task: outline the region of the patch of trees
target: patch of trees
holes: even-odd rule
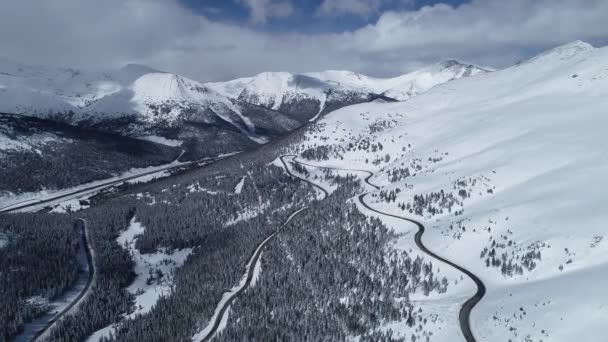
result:
[[[371,134],[373,134],[377,133],[382,132],[388,129],[396,126],[397,122],[395,119],[391,120],[377,119],[377,120],[368,126],[370,135]]]
[[[394,168],[388,171],[388,177],[390,182],[393,183],[398,182],[410,176],[411,175],[410,171],[408,167],[403,167],[405,168]]]
[[[68,315],[58,322],[51,331],[50,341],[81,341],[93,332],[113,322],[119,321],[122,314],[128,311],[132,303],[132,296],[125,289],[134,278],[133,268],[134,264],[127,250],[118,245],[116,239],[119,235],[128,225],[134,211],[135,202],[126,199],[119,201],[111,201],[103,205],[79,212],[77,216],[86,219],[90,239],[92,240],[90,244],[95,254],[95,263],[96,277],[92,285],[88,296],[83,299],[79,306],[77,315]]]
[[[367,218],[348,200],[360,192],[358,183],[352,178],[338,181],[341,185],[327,199],[309,204],[309,208],[293,220],[289,227],[269,244],[262,257],[262,272],[257,284],[250,289],[233,304],[228,327],[216,337],[220,341],[249,340],[346,341],[357,335],[361,341],[405,341],[391,330],[383,331],[378,329],[384,322],[399,320],[411,328],[417,323],[416,312],[408,299],[411,293],[421,291],[427,295],[433,291],[444,292],[448,286],[447,279],[440,280],[433,270],[433,264],[409,256],[407,252],[391,248],[389,243],[397,236],[376,218]]]
[[[34,297],[40,297],[51,302],[71,286],[78,276],[78,266],[74,245],[78,240],[79,236],[73,227],[74,220],[65,215],[35,213],[37,214],[0,214],[0,231],[9,237],[9,241],[0,251],[0,341],[9,341],[21,332],[25,323],[47,311],[47,307],[43,304],[38,304],[30,299]]]
[[[461,199],[450,192],[445,192],[443,189],[438,192],[433,192],[426,194],[418,194],[414,195],[412,202],[404,203],[399,203],[399,207],[404,211],[407,211],[412,214],[423,216],[426,214],[431,216],[443,214],[446,209],[450,214],[455,205],[462,207],[463,205],[462,199],[464,194],[460,194]],[[388,202],[395,201],[396,197],[396,193],[389,192],[388,194],[381,198]],[[456,210],[454,215],[461,215],[462,211]]]
[[[189,341],[198,328],[207,324],[224,291],[238,283],[246,264],[257,245],[278,228],[291,212],[291,207],[303,205],[305,199],[313,198],[314,190],[307,185],[295,182],[278,167],[261,167],[247,170],[249,175],[240,194],[234,194],[234,185],[244,175],[240,174],[229,174],[224,177],[206,177],[196,179],[201,188],[227,191],[218,191],[214,195],[207,192],[189,192],[189,182],[175,183],[167,189],[167,182],[161,182],[154,187],[148,187],[146,193],[156,201],[151,206],[147,200],[135,203],[134,209],[138,219],[146,228],[145,233],[137,238],[136,248],[143,253],[152,252],[161,247],[168,250],[189,247],[194,250],[182,267],[175,271],[171,294],[160,298],[152,310],[144,315],[139,315],[134,319],[120,321],[119,328],[110,340],[131,341],[154,340]],[[259,215],[225,226],[226,221],[234,220],[234,216],[246,208],[259,206],[261,201],[269,200],[269,206],[262,210]]]
[[[303,159],[310,160],[321,161],[330,159],[330,157],[340,157],[340,154],[335,151],[335,147],[331,146],[323,145],[307,149],[300,154]]]
[[[516,275],[523,275],[524,271],[531,271],[536,268],[537,262],[541,260],[541,249],[547,246],[545,243],[539,241],[532,243],[525,247],[519,246],[516,241],[508,239],[507,235],[501,235],[499,240],[491,239],[491,244],[483,249],[479,256],[485,263],[486,267],[499,268],[503,276],[508,277],[512,277]]]
[[[0,133],[6,130],[19,139],[32,139],[34,149],[25,149],[0,151],[0,169],[2,173],[0,180],[0,192],[5,191],[16,193],[39,191],[43,189],[57,189],[75,186],[92,181],[111,177],[119,173],[125,172],[132,168],[138,168],[169,163],[179,155],[180,151],[176,148],[131,138],[97,132],[32,118],[14,117],[0,113]],[[42,134],[45,138],[44,142],[36,143]]]

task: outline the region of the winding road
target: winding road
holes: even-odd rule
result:
[[[96,272],[93,252],[89,245],[90,238],[88,232],[86,220],[80,218],[76,220],[75,225],[80,228],[80,248],[83,248],[86,255],[88,270],[88,276],[86,284],[75,298],[62,310],[56,314],[43,325],[39,329],[32,337],[26,338],[27,341],[33,342],[44,339],[50,332],[52,327],[64,317],[77,308],[91,289],[95,279],[96,279]]]
[[[239,285],[236,286],[227,292],[219,303],[207,327],[192,338],[192,341],[201,342],[206,342],[211,340],[219,328],[226,313],[233,301],[249,287],[253,279],[255,267],[265,246],[270,240],[284,229],[293,218],[307,208],[302,208],[292,213],[281,226],[279,229],[274,232],[258,245],[245,268],[245,272]]]
[[[296,156],[294,155],[285,155],[280,157],[281,162],[282,162],[285,169],[288,174],[293,177],[301,180],[307,183],[320,190],[324,193],[324,198],[326,198],[329,194],[327,190],[326,190],[322,187],[312,182],[311,182],[305,178],[299,176],[292,173],[284,159],[286,157],[293,157],[292,161],[296,162],[298,161],[295,161]]]
[[[415,235],[415,242],[419,249],[431,257],[448,265],[467,275],[476,285],[477,289],[476,293],[463,304],[459,312],[459,324],[463,335],[467,342],[477,342],[471,329],[470,322],[470,315],[472,310],[478,302],[482,299],[486,292],[486,288],[482,281],[474,274],[463,267],[436,254],[428,249],[422,241],[422,237],[426,229],[423,224],[413,219],[388,213],[383,212],[373,208],[369,204],[365,202],[365,197],[370,194],[368,192],[358,196],[359,202],[367,209],[378,214],[396,218],[413,224],[417,226],[418,230]],[[365,183],[377,190],[381,188],[370,181],[374,174],[370,171],[362,170],[337,168],[314,165],[298,161],[296,155],[285,155],[280,158],[288,173],[324,191],[327,196],[327,191],[323,189],[318,185],[313,183],[306,179],[295,175],[290,172],[284,159],[286,157],[291,157],[293,162],[311,167],[323,169],[366,173],[368,176],[364,178]]]

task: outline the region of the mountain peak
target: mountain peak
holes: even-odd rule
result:
[[[458,65],[464,65],[464,64],[456,60],[452,59],[448,60],[446,60],[439,63],[439,65],[444,66],[442,67],[447,68]]]
[[[543,52],[525,62],[526,63],[538,61],[561,60],[567,60],[573,58],[577,56],[581,56],[585,55],[590,52],[596,49],[590,44],[580,40],[575,40],[575,41],[558,46]]]
[[[573,48],[587,50],[591,50],[595,49],[595,47],[589,43],[585,42],[581,40],[576,40],[569,43],[564,44],[560,46],[556,47],[556,49],[571,49]]]
[[[489,72],[494,70],[469,63],[465,63],[454,59],[450,59],[448,60],[444,60],[434,65],[438,66],[441,70],[453,68],[475,69],[481,72]]]
[[[561,45],[549,50],[541,55],[547,55],[551,54],[556,55],[571,57],[578,54],[594,50],[595,48],[590,44],[580,40],[575,40],[575,41]]]

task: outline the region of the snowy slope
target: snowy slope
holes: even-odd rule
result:
[[[467,64],[463,64],[457,61],[451,60],[428,66],[410,73],[392,78],[375,78],[349,71],[331,70],[320,72],[307,73],[307,75],[329,82],[341,85],[363,89],[402,101],[407,100],[430,89],[435,86],[453,80],[478,74],[489,72],[489,70],[476,66]]]
[[[305,122],[317,117],[318,115],[347,105],[370,101],[374,97],[369,90],[324,81],[314,77],[286,72],[264,72],[249,78],[242,78],[225,82],[206,83],[207,86],[224,95],[248,103],[284,113],[301,122]]]
[[[133,83],[117,92],[102,98],[91,105],[84,108],[82,112],[99,119],[105,115],[121,116],[126,114],[135,116],[140,120],[152,124],[161,122],[171,125],[181,120],[195,116],[205,122],[211,122],[218,117],[233,124],[238,127],[253,130],[253,126],[247,118],[241,115],[239,108],[229,99],[218,94],[197,82],[178,75],[169,73],[154,72],[145,74],[135,79]]]
[[[73,69],[56,69],[47,67],[29,66],[5,60],[0,60],[0,112],[20,114],[55,119],[81,125],[103,125],[109,122],[135,123],[126,129],[126,133],[145,133],[151,127],[178,127],[185,121],[192,121],[225,129],[234,129],[257,143],[267,142],[267,138],[257,133],[258,128],[247,115],[252,111],[247,105],[218,93],[200,83],[176,74],[158,71],[145,66],[132,64],[126,66],[121,69],[104,72],[91,72]],[[274,113],[265,118],[265,125],[279,131],[293,129],[297,124]],[[252,115],[261,115],[255,111]],[[260,130],[268,130],[266,126]],[[120,131],[125,134],[125,128]]]
[[[507,69],[446,83],[403,103],[363,104],[338,110],[321,119],[310,131],[300,146],[293,147],[300,152],[320,146],[329,146],[329,159],[313,161],[318,164],[372,170],[377,174],[372,181],[388,192],[399,189],[395,201],[387,201],[377,191],[374,206],[385,211],[417,218],[428,227],[423,239],[429,248],[472,271],[484,281],[488,292],[472,313],[471,324],[478,341],[602,341],[606,338],[604,325],[608,312],[608,297],[603,293],[608,284],[608,244],[606,227],[608,212],[603,204],[608,184],[608,153],[606,149],[605,128],[608,124],[608,48],[596,48],[578,41],[554,49]],[[451,312],[454,316],[446,318],[456,331],[458,310],[464,294],[448,289],[448,298],[441,299],[444,314]],[[413,196],[438,194],[443,190],[448,203],[450,193],[457,199],[450,210],[431,200],[417,207]],[[454,341],[460,339],[439,334],[430,341]],[[401,223],[386,222],[397,229],[404,229]],[[411,240],[404,248],[416,248]]]
[[[278,110],[284,103],[293,101],[299,98],[318,100],[325,97],[325,92],[331,88],[330,85],[313,78],[284,72],[267,72],[254,76],[239,95],[239,99],[273,109]]]
[[[234,99],[238,98],[241,93],[245,88],[253,79],[253,77],[245,77],[223,82],[211,82],[204,84],[207,86],[222,95]]]
[[[157,71],[144,66],[130,64],[119,70],[100,72],[96,72],[67,68],[53,68],[41,66],[31,66],[0,58],[0,89],[11,90],[15,93],[21,91],[25,99],[15,99],[11,102],[1,101],[2,111],[9,112],[16,112],[19,107],[15,108],[17,101],[21,101],[22,113],[29,110],[38,111],[45,109],[52,109],[58,111],[85,107],[96,100],[119,91],[144,74]],[[56,104],[54,108],[51,103],[46,104],[40,103],[32,103],[25,107],[28,98],[34,96],[30,93],[35,93],[38,97],[50,99]],[[2,100],[11,99],[7,97]]]
[[[0,116],[0,157],[6,152],[27,151],[35,151],[49,143],[54,142],[58,143],[60,142],[67,143],[71,141],[69,139],[59,136],[53,132],[37,131],[32,128],[31,130],[31,134],[25,134],[21,131],[17,130],[11,123],[9,123],[7,118]]]

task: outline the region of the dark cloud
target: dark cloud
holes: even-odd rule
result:
[[[356,30],[341,33],[311,34],[261,32],[244,25],[215,22],[187,10],[172,0],[65,0],[59,1],[9,0],[0,3],[0,39],[3,43],[0,55],[29,63],[100,68],[116,67],[129,62],[148,64],[160,69],[175,71],[200,80],[217,80],[249,75],[268,70],[301,72],[328,69],[347,69],[379,76],[398,74],[441,59],[454,58],[485,65],[500,67],[508,65],[548,47],[578,39],[603,44],[608,41],[608,1],[602,0],[478,0],[455,8],[445,5],[437,5],[414,11],[384,12],[376,22]],[[284,1],[262,1],[261,3],[289,3]]]

